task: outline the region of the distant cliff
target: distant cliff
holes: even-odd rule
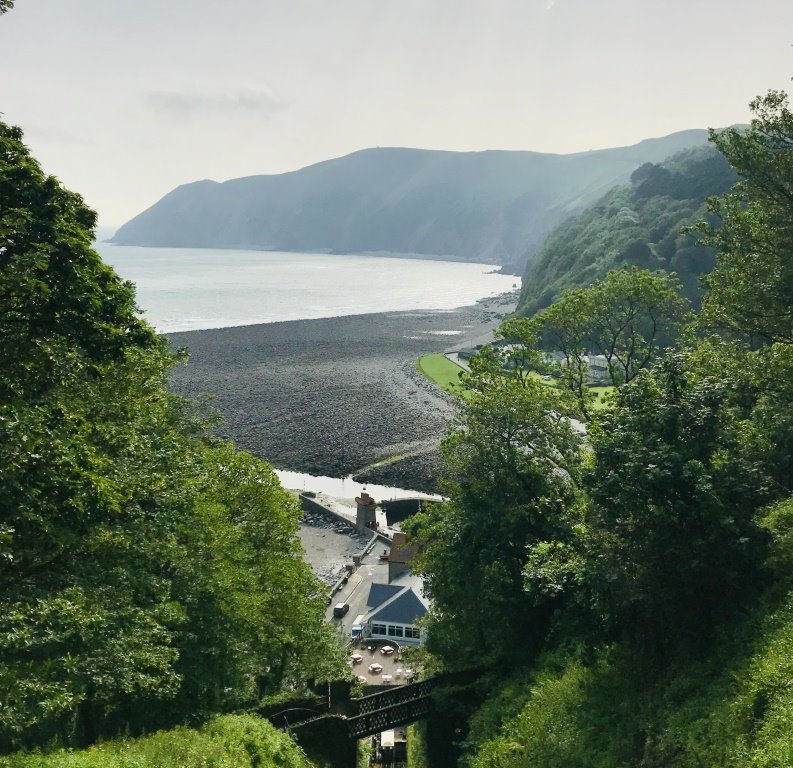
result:
[[[687,130],[627,147],[564,155],[512,151],[458,152],[392,148],[368,149],[288,173],[245,177],[220,183],[206,180],[182,185],[120,228],[113,238],[116,244],[183,247],[243,248],[292,251],[385,252],[449,257],[458,260],[508,265],[519,272],[553,227],[598,198],[614,185],[626,181],[635,169],[646,162],[659,162],[674,152],[706,142],[705,130]]]

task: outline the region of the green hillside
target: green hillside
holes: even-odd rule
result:
[[[585,286],[602,277],[611,269],[626,264],[654,270],[659,269],[676,272],[681,280],[684,294],[698,307],[700,297],[699,276],[711,271],[715,262],[714,252],[696,244],[691,236],[681,234],[681,228],[705,217],[704,201],[707,196],[723,194],[736,182],[737,176],[723,157],[713,147],[700,147],[676,154],[659,165],[647,163],[633,172],[630,182],[613,189],[590,208],[560,225],[548,238],[524,274],[518,314],[529,316],[553,302],[565,288]]]
[[[245,248],[289,251],[386,252],[437,256],[515,266],[520,274],[528,254],[533,254],[553,226],[626,179],[640,164],[660,161],[680,149],[705,144],[706,132],[691,130],[641,142],[633,146],[566,155],[511,151],[455,152],[397,148],[368,149],[285,174],[252,176],[219,183],[206,180],[180,186],[119,229],[112,241],[126,245]]]
[[[280,733],[267,721],[252,715],[218,717],[199,730],[180,727],[136,739],[118,739],[105,742],[84,750],[60,750],[46,754],[17,754],[0,758],[0,768],[310,768],[312,764],[286,734]]]

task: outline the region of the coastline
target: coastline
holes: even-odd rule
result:
[[[416,360],[424,354],[487,343],[505,315],[514,310],[517,292],[482,299],[474,305],[451,310],[412,310],[230,327],[166,334],[173,346],[190,350],[189,363],[172,371],[172,389],[191,398],[208,394],[224,420],[216,432],[281,469],[333,476],[355,475],[356,479],[435,492],[439,458],[439,444],[453,413],[452,398],[426,380],[416,369]]]

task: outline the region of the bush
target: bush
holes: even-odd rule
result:
[[[181,727],[137,739],[117,740],[101,743],[82,751],[61,750],[47,754],[17,754],[0,758],[0,768],[269,768],[309,768],[310,764],[302,753],[285,734],[280,733],[268,722],[257,716],[220,716],[198,730]]]

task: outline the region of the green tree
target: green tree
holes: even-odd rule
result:
[[[612,408],[600,413],[590,428],[591,459],[583,482],[591,500],[586,533],[591,581],[612,627],[644,650],[663,652],[674,646],[693,645],[708,637],[714,622],[741,605],[742,599],[759,585],[765,538],[753,519],[756,511],[769,500],[768,479],[761,460],[745,449],[753,427],[745,399],[736,393],[736,382],[718,375],[695,376],[685,355],[667,356],[652,370],[645,370],[617,392]]]
[[[457,425],[442,445],[447,468],[447,501],[415,522],[413,531],[425,544],[417,564],[425,580],[425,590],[434,602],[429,621],[428,647],[451,668],[492,664],[532,652],[543,639],[553,608],[553,601],[526,594],[523,573],[529,544],[555,538],[566,529],[562,516],[574,492],[579,464],[580,439],[564,414],[573,409],[563,393],[518,375],[494,375],[490,367],[483,371],[474,367],[471,397],[462,404]]]
[[[206,450],[204,465],[208,473],[193,514],[182,522],[179,531],[180,550],[173,587],[174,594],[189,611],[176,641],[180,654],[176,669],[184,680],[176,702],[167,702],[166,707],[180,706],[186,712],[206,714],[243,707],[288,685],[302,684],[306,678],[333,679],[340,674],[343,662],[330,625],[324,621],[325,593],[304,560],[297,537],[299,513],[295,499],[282,488],[271,466],[248,454],[235,451],[231,443],[217,443]]]
[[[118,279],[90,247],[95,216],[80,199],[43,174],[22,143],[20,131],[0,124],[0,435],[0,751],[49,743],[84,744],[113,733],[142,731],[257,702],[258,697],[320,671],[332,676],[342,668],[324,613],[320,586],[301,559],[296,535],[298,511],[268,465],[209,437],[207,417],[195,406],[168,392],[168,371],[179,358],[138,316],[131,286]]]
[[[585,417],[589,416],[591,396],[588,387],[590,379],[590,353],[595,351],[604,356],[613,386],[618,386],[631,380],[637,373],[655,360],[659,352],[673,343],[684,321],[688,319],[688,302],[679,292],[679,282],[674,275],[631,267],[611,271],[605,277],[588,287],[564,291],[558,301],[538,313],[531,319],[512,319],[505,322],[498,332],[513,345],[507,360],[517,370],[542,369],[535,356],[529,355],[528,350],[539,345],[563,356],[553,367],[564,386],[574,394]]]
[[[14,0],[0,0],[0,16],[12,8],[14,4]]]
[[[656,358],[659,351],[674,341],[683,323],[687,319],[689,303],[680,293],[680,285],[675,276],[660,272],[654,273],[633,267],[610,271],[606,278],[596,283],[589,289],[592,295],[591,340],[595,347],[606,359],[612,383],[616,386],[627,382]]]
[[[137,314],[131,284],[121,281],[91,248],[96,217],[79,196],[63,188],[54,177],[46,176],[23,143],[20,129],[0,123],[0,337],[4,341],[0,350],[0,404],[18,401],[33,402],[89,370],[99,374],[102,366],[123,361],[125,351],[131,348],[155,348],[163,344]]]
[[[784,92],[770,91],[766,96],[757,98],[749,104],[754,115],[749,130],[729,129],[719,132],[711,131],[711,140],[740,174],[741,179],[730,194],[709,200],[710,209],[720,220],[719,226],[699,225],[703,243],[718,248],[718,266],[707,279],[708,292],[703,307],[702,321],[707,325],[766,342],[793,343],[793,163],[793,115],[788,106],[788,97]]]
[[[559,300],[527,321],[513,320],[505,329],[510,338],[522,339],[524,344],[530,343],[531,339],[539,339],[542,346],[554,353],[561,353],[564,359],[552,365],[565,388],[574,394],[582,414],[588,418],[591,395],[587,389],[588,373],[588,347],[591,343],[592,321],[596,309],[591,291],[587,289],[571,289],[563,293]]]

